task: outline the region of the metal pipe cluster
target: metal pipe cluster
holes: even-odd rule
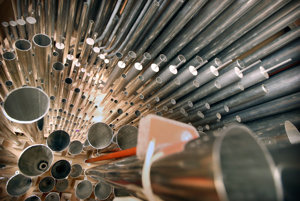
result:
[[[77,155],[82,151],[97,150],[95,154],[129,148],[136,146],[137,130],[140,118],[152,113],[169,118],[191,124],[197,128],[199,132],[205,131],[208,135],[214,135],[231,123],[243,123],[249,126],[266,144],[279,145],[272,137],[282,135],[282,121],[289,120],[298,123],[296,111],[300,105],[300,72],[299,68],[300,52],[300,30],[298,20],[300,16],[300,2],[289,0],[235,0],[121,0],[101,1],[51,0],[11,1],[15,17],[8,22],[1,22],[4,35],[0,37],[0,100],[2,107],[0,126],[0,136],[17,144],[21,143],[15,133],[21,131],[33,143],[46,143],[54,151],[62,151],[68,147],[68,154]],[[168,181],[159,181],[160,173],[165,172],[164,167],[157,165],[158,176],[153,179],[158,186],[177,185],[181,182],[190,183],[179,178]],[[186,159],[179,157],[179,162],[186,162],[195,155],[189,152]],[[269,123],[273,114],[281,129]],[[169,188],[163,192],[157,192],[163,197],[169,197]],[[83,199],[87,196],[78,189],[75,194]],[[84,182],[78,186],[90,189],[91,185]],[[73,176],[77,177],[80,171],[73,170]],[[260,122],[265,120],[266,124],[261,125]],[[177,197],[182,195],[179,189]]]

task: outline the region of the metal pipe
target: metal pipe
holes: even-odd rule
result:
[[[17,22],[15,21],[9,21],[10,28],[13,35],[14,41],[15,41],[19,38],[17,30]]]
[[[6,52],[2,55],[3,57],[3,58],[13,82],[16,87],[20,87],[24,85],[25,83],[25,81],[22,75],[22,71],[17,62],[15,54],[12,52]]]
[[[61,192],[63,192],[68,188],[69,184],[68,179],[60,179],[58,180],[57,180],[55,185],[56,191]]]
[[[95,185],[94,190],[95,197],[96,197],[101,200],[106,200],[110,196],[113,191],[113,190],[112,186],[103,181],[100,181]]]
[[[23,195],[29,190],[32,185],[32,179],[29,177],[25,176],[22,174],[17,174],[13,176],[7,181],[6,187],[6,191],[10,196],[15,197]]]
[[[114,135],[115,141],[116,143],[121,150],[124,150],[138,146],[137,145],[137,140],[138,130],[136,127],[129,125],[125,125],[121,127],[120,128],[115,136]]]
[[[103,89],[102,88],[102,93],[106,93],[109,89],[109,88],[114,82],[122,73],[123,72],[125,67],[126,67],[125,63],[123,61],[119,61],[117,65],[114,69],[106,82],[106,83]]]
[[[21,68],[25,74],[25,77],[28,79],[29,83],[35,86],[36,80],[37,80],[37,76],[36,67],[32,66],[35,65],[35,64],[33,60],[32,53],[32,46],[30,42],[30,41],[22,39],[21,40],[17,40],[14,45],[16,49],[16,51]]]
[[[252,54],[242,60],[246,63],[245,64],[249,65],[256,61],[257,60],[262,58],[279,49],[287,44],[292,41],[296,39],[300,34],[300,28],[298,27],[288,32],[282,36],[281,36],[265,46],[261,48]]]
[[[33,145],[28,147],[24,149],[19,158],[18,163],[19,170],[25,175],[30,176],[37,176],[42,174],[47,171],[50,167],[52,163],[53,159],[53,154],[50,149],[47,146],[39,144],[41,145],[36,144],[38,145]]]
[[[198,53],[205,59],[209,60],[231,44],[232,43],[237,40],[243,35],[274,13],[282,7],[288,3],[288,1],[279,1],[272,3],[266,1],[262,1],[264,2],[259,2],[256,6],[244,15],[235,23],[207,46],[202,50]],[[233,33],[232,30],[236,30]]]
[[[55,162],[51,168],[51,173],[52,177],[53,177],[58,180],[64,179],[65,178],[69,175],[71,170],[71,166],[69,162],[66,160],[59,160]]]
[[[283,196],[282,189],[280,183],[280,178],[275,175],[279,174],[269,153],[266,148],[258,142],[250,130],[244,126],[237,125],[233,125],[221,133],[218,137],[209,140],[206,144],[208,146],[192,146],[192,143],[200,140],[191,141],[182,152],[158,159],[152,165],[150,174],[153,192],[162,199],[167,200],[176,198],[177,200],[183,199],[194,200],[196,195],[198,200],[208,200],[212,198],[215,200],[240,200],[239,193],[243,193],[243,199],[249,200],[262,198],[260,192],[269,192],[268,196],[263,193],[264,199],[281,200]],[[87,175],[102,179],[119,187],[125,188],[130,191],[130,187],[137,187],[141,186],[141,179],[140,172],[142,168],[142,162],[134,157],[121,160],[104,165],[97,166],[86,171]],[[230,177],[223,177],[221,190],[218,182],[214,180],[216,174],[221,176],[226,175],[230,175]],[[212,191],[207,192],[207,184],[203,187],[202,183],[204,178],[206,182],[209,182],[209,188]],[[257,181],[269,181],[268,185],[257,185]],[[258,165],[263,169],[264,174],[256,171]],[[216,166],[221,168],[219,172],[214,169]],[[139,194],[143,199],[147,199],[143,194]],[[160,180],[164,174],[164,181]],[[247,188],[241,188],[241,181],[243,187],[247,186]],[[199,168],[205,166],[205,168],[200,168],[203,171],[199,171]],[[112,174],[118,171],[118,175]],[[124,162],[124,165],[117,164]],[[160,190],[163,185],[164,190]],[[238,137],[238,143],[235,142]],[[250,158],[254,160],[245,160]],[[127,172],[125,167],[129,168]],[[170,169],[174,171],[165,171]],[[214,148],[219,147],[219,149]]]
[[[219,15],[217,19],[212,22],[204,31],[199,34],[183,48],[180,52],[182,54],[188,59],[189,59],[194,55],[196,54],[212,41],[214,39],[222,33],[234,23],[238,20],[247,12],[256,5],[259,1],[255,0],[251,0],[249,1],[236,1],[229,7],[220,15]]]
[[[268,116],[284,112],[295,109],[299,107],[300,97],[300,92],[289,95],[267,102],[264,103],[241,111],[233,114],[231,115],[235,115],[238,122],[246,122],[254,120]]]
[[[81,175],[82,171],[83,170],[81,165],[79,164],[73,164],[71,168],[70,177],[75,178],[79,177]]]
[[[20,34],[20,38],[23,39],[27,39],[25,27],[26,23],[25,20],[21,19],[19,19],[15,22],[17,22],[17,26],[19,34]]]
[[[53,151],[58,152],[62,151],[68,147],[70,143],[70,137],[68,133],[62,130],[57,130],[55,131],[54,131],[48,136],[47,141],[47,146]],[[56,123],[59,125],[59,122]]]
[[[88,180],[84,180],[80,182],[79,182],[76,187],[75,193],[77,198],[82,199],[84,199],[89,198],[92,193],[93,189],[92,183]]]
[[[257,27],[250,31],[219,54],[219,57],[223,60],[221,61],[226,61],[237,57],[248,51],[253,47],[257,45],[273,35],[280,30],[287,26],[286,25],[291,23],[298,19],[300,11],[296,8],[299,7],[299,2],[292,1],[273,15],[259,25]]]
[[[181,49],[185,46],[202,31],[227,8],[232,2],[231,0],[219,0],[215,1],[210,1],[206,4],[204,6],[201,12],[198,13],[191,21],[186,27],[188,28],[181,30],[180,34],[177,35],[166,47],[164,52],[168,58],[171,58],[178,54]]]
[[[111,142],[113,134],[113,132],[112,130],[107,124],[99,122],[94,124],[89,128],[87,136],[87,139],[89,143],[93,148],[100,149],[107,147]]]
[[[173,19],[155,41],[152,43],[147,51],[151,54],[153,58],[157,58],[156,57],[167,44],[178,34],[181,30],[196,14],[203,6],[207,1],[205,0],[200,0],[196,1],[188,1],[179,11],[176,15],[177,16]],[[187,58],[188,60],[191,58]]]
[[[48,67],[48,62],[50,55],[51,44],[52,42],[50,37],[44,34],[38,34],[34,35],[32,40],[33,44],[33,48],[35,56],[35,63],[37,68],[38,76],[39,80],[40,78],[41,83],[44,83],[47,87],[48,81],[47,76],[49,72]]]
[[[12,47],[12,39],[10,34],[9,31],[8,26],[9,28],[9,23],[7,22],[2,22],[1,24],[3,28],[5,33],[5,37],[8,41],[9,45],[9,47]]]
[[[42,178],[39,183],[38,187],[40,192],[45,193],[47,193],[53,190],[55,183],[55,181],[53,177],[49,176]]]

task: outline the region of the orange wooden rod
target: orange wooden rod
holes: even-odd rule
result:
[[[136,147],[132,147],[134,148],[130,148],[125,150],[119,151],[112,153],[101,156],[96,157],[94,158],[90,158],[86,160],[85,159],[85,163],[91,163],[99,161],[112,159],[124,157],[136,155]]]

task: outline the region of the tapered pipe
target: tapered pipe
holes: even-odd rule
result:
[[[81,175],[82,171],[83,170],[81,165],[79,164],[75,164],[71,166],[71,168],[70,177],[75,178],[79,177]]]
[[[15,22],[17,22],[17,26],[19,34],[21,39],[27,39],[25,27],[26,23],[26,21],[22,19],[19,19]]]
[[[113,190],[112,186],[107,183],[103,181],[101,181],[97,183],[94,188],[94,193],[97,198],[101,200],[104,200],[108,198],[112,192]]]
[[[13,35],[13,36],[15,42],[18,38],[19,40],[19,37],[17,29],[17,22],[15,21],[9,21],[10,28]]]
[[[92,183],[91,182],[87,180],[82,180],[84,181],[79,182],[77,186],[76,187],[75,193],[77,198],[82,199],[84,199],[89,198],[92,193],[93,189]]]
[[[69,146],[68,151],[71,155],[77,155],[81,153],[83,149],[83,146],[81,142],[77,140],[73,141],[72,141]]]
[[[117,133],[114,137],[117,144],[121,150],[130,149],[128,148],[136,147],[137,143],[137,140],[138,130],[136,127],[129,125],[125,125],[121,127],[120,128]]]
[[[53,154],[51,150],[47,147],[44,145],[35,145],[27,147],[23,152],[22,152],[18,161],[18,165],[20,172],[21,172],[25,175],[30,176],[38,176],[42,174],[47,171],[50,167],[52,163],[53,159]]]
[[[54,187],[55,183],[55,181],[53,177],[49,176],[42,178],[40,182],[39,183],[38,187],[39,189],[42,193],[46,193],[52,191]]]
[[[28,39],[31,40],[33,39],[33,36],[37,33],[36,28],[36,24],[37,22],[35,18],[30,16],[31,17],[26,17],[26,30],[28,35]]]
[[[54,177],[56,179],[63,179],[67,177],[70,173],[71,169],[71,167],[70,163],[66,160],[60,160],[56,162],[55,162],[51,168],[51,173],[52,177]]]
[[[38,76],[42,83],[47,80],[44,80],[46,76],[49,72],[48,67],[48,59],[50,56],[51,45],[52,41],[50,37],[44,34],[37,34],[35,35],[34,35],[32,40],[33,44],[33,48],[35,56],[35,63],[37,68]],[[47,84],[49,83],[44,83]]]
[[[17,62],[15,54],[12,52],[5,52],[2,56],[9,72],[10,76],[11,77],[13,82],[16,87],[20,87],[25,84],[25,82],[24,78],[22,74],[22,71]]]
[[[13,176],[7,181],[6,187],[6,191],[10,196],[17,197],[23,195],[29,190],[32,185],[32,179],[29,177],[25,176],[22,174],[18,174]]]
[[[58,193],[54,192],[49,193],[45,198],[45,201],[60,201],[60,197]]]
[[[62,151],[68,147],[70,142],[70,137],[68,133],[62,130],[56,130],[49,135],[47,139],[47,145],[52,151],[56,151],[57,152]]]
[[[68,179],[58,179],[60,180],[56,180],[56,182],[55,187],[58,192],[63,192],[68,188],[69,184]]]
[[[89,128],[87,136],[87,139],[89,143],[93,148],[100,149],[107,147],[110,143],[112,139],[113,133],[112,129],[106,124],[104,123],[99,122],[94,124]]]
[[[63,58],[66,58],[68,54],[71,40],[72,35],[74,27],[74,23],[75,19],[74,18],[76,13],[75,11],[78,4],[77,2],[71,2],[70,5],[70,9],[69,13],[68,20],[66,27],[66,31],[65,44],[65,48],[63,54]],[[49,18],[50,20],[50,17]]]

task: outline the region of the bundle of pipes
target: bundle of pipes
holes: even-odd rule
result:
[[[272,114],[281,126],[286,119],[298,123],[297,112],[300,104],[300,72],[299,68],[300,52],[300,30],[299,26],[300,10],[300,2],[289,0],[235,0],[138,0],[82,1],[70,0],[20,1],[11,1],[14,12],[13,20],[1,23],[4,35],[0,37],[0,100],[2,107],[0,126],[0,137],[11,141],[18,146],[22,144],[15,133],[20,132],[26,136],[30,145],[34,143],[47,144],[48,148],[40,144],[38,148],[30,147],[41,151],[50,158],[42,162],[43,167],[36,167],[29,171],[25,164],[18,164],[26,176],[40,175],[51,166],[53,156],[48,151],[62,152],[66,150],[69,157],[85,152],[97,154],[136,147],[137,141],[137,129],[140,119],[151,113],[191,124],[201,131],[214,135],[228,125],[234,122],[246,123],[267,144],[274,146],[286,146],[273,137],[283,133],[282,126],[280,132],[275,132],[277,127],[269,125]],[[72,166],[66,162],[67,171],[55,177],[63,179],[71,172],[71,177],[77,178],[82,172],[82,167]],[[76,196],[82,199],[90,195],[82,195],[79,188]],[[90,185],[85,180],[78,186]],[[169,192],[155,192],[164,196]],[[265,120],[266,124],[261,126],[260,122]],[[157,180],[156,185],[164,185]],[[177,184],[182,181],[173,181]]]

